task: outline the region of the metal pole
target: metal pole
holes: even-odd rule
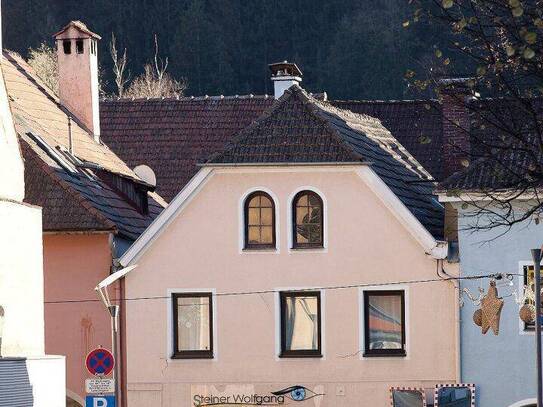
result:
[[[535,301],[536,315],[535,328],[537,363],[537,407],[543,407],[542,403],[543,397],[542,367],[541,351],[541,249],[532,249],[531,251],[534,264],[534,269],[535,273],[534,277],[535,281]]]
[[[119,377],[119,363],[117,346],[118,342],[118,325],[119,305],[109,305],[108,308],[111,318],[112,347],[112,352],[114,359],[113,379],[115,386],[115,401],[116,405],[120,406],[120,389],[118,377]]]

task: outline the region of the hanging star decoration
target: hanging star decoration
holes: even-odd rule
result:
[[[498,297],[498,293],[495,280],[491,280],[489,286],[487,294],[481,300],[482,322],[481,326],[482,334],[486,334],[491,327],[495,335],[498,335],[499,331],[500,317],[502,309],[504,304],[504,300]]]

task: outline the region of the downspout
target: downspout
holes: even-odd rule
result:
[[[124,279],[120,279],[118,287],[116,300],[119,306],[119,326],[120,328],[118,333],[119,359],[121,359],[115,362],[118,363],[120,368],[118,380],[120,381],[120,390],[121,400],[116,400],[117,406],[126,407],[126,370],[125,366],[126,356],[126,341],[125,337],[126,321],[126,310],[124,298],[124,293],[125,289],[124,284]],[[115,243],[114,234],[109,234],[109,242],[111,257],[111,266],[110,273],[113,273],[122,268],[118,260],[117,251]]]
[[[461,343],[461,325],[460,302],[460,295],[461,291],[460,286],[460,280],[454,279],[455,276],[448,274],[444,269],[443,265],[444,259],[437,259],[436,261],[437,273],[439,277],[445,278],[449,278],[453,285],[455,290],[455,346],[456,350],[455,359],[455,370],[456,375],[455,379],[457,383],[462,383],[461,378],[462,378]],[[441,276],[439,270],[446,275],[445,277]],[[458,277],[460,277],[460,266],[458,271]]]

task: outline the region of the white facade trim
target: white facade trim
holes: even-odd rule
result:
[[[356,172],[359,176],[393,214],[397,219],[413,236],[424,249],[426,253],[436,259],[443,259],[447,257],[447,243],[442,241],[437,241],[420,222],[383,181],[369,166],[363,166],[356,169]]]
[[[358,353],[361,360],[381,360],[390,361],[391,359],[410,360],[410,310],[409,289],[409,285],[396,285],[392,284],[390,285],[368,286],[359,288],[359,349]],[[364,305],[364,293],[367,291],[404,291],[405,335],[405,346],[406,356],[400,357],[396,356],[370,357],[364,357],[365,343],[365,328]]]
[[[528,398],[530,399],[525,399],[521,401],[519,401],[515,403],[510,405],[509,407],[526,407],[534,405],[536,405],[537,401],[537,399],[533,398]]]
[[[286,362],[300,360],[297,358],[280,358],[281,350],[281,307],[280,296],[281,292],[314,291],[320,293],[320,319],[321,327],[320,325],[321,337],[321,357],[316,357],[313,359],[322,360],[326,360],[326,332],[325,327],[326,325],[325,321],[326,311],[326,289],[315,289],[311,287],[303,286],[305,287],[283,287],[274,289],[275,321],[275,360],[277,361]]]
[[[169,363],[188,363],[196,361],[203,361],[207,360],[212,361],[217,361],[219,353],[217,335],[218,331],[217,324],[217,312],[218,308],[217,303],[216,289],[212,288],[169,288],[167,291],[167,299],[166,304],[167,310],[166,314],[167,318],[167,339],[165,360]],[[175,359],[171,357],[174,351],[173,336],[174,331],[173,324],[173,309],[172,294],[177,293],[212,293],[212,313],[213,335],[212,341],[213,351],[213,358],[209,359]]]
[[[289,254],[308,253],[326,253],[328,250],[328,206],[325,194],[317,188],[312,186],[301,186],[292,191],[289,195],[287,202],[287,244]],[[293,209],[292,211],[293,200],[296,194],[303,191],[310,191],[316,193],[321,199],[323,203],[323,248],[301,249],[297,249],[293,248],[293,225],[294,219],[292,219]]]
[[[263,186],[259,186],[248,189],[240,198],[238,208],[238,231],[239,253],[244,255],[259,254],[280,254],[280,215],[279,200],[273,191]],[[275,249],[251,250],[244,250],[245,246],[245,202],[248,196],[253,193],[261,191],[264,192],[271,197],[274,203],[275,229]]]
[[[121,258],[120,262],[124,267],[135,263],[147,249],[161,234],[165,229],[190,202],[192,199],[202,188],[213,175],[213,169],[207,168],[202,168],[176,196],[172,201],[130,247]]]
[[[120,260],[121,265],[127,266],[135,263],[166,228],[197,194],[215,173],[280,172],[355,172],[376,195],[425,250],[425,253],[436,259],[444,259],[447,255],[447,242],[437,241],[372,169],[368,165],[312,166],[285,166],[275,167],[271,164],[269,167],[255,166],[226,167],[203,167],[176,196],[172,201],[125,253]],[[327,217],[327,206],[324,194],[314,188],[312,189],[323,198],[324,212],[323,216],[324,222],[324,249],[307,250],[303,253],[325,252],[328,244],[327,237],[328,224]],[[289,240],[288,245],[290,250],[293,240]],[[292,231],[286,234],[292,239]],[[291,211],[287,211],[287,216],[291,216]],[[300,252],[292,249],[291,253]],[[302,188],[313,190],[307,186]]]

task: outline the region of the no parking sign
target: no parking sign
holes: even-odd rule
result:
[[[103,376],[108,375],[113,369],[115,361],[113,355],[108,350],[101,348],[97,348],[92,351],[87,355],[86,362],[86,366],[89,372],[94,375]]]

